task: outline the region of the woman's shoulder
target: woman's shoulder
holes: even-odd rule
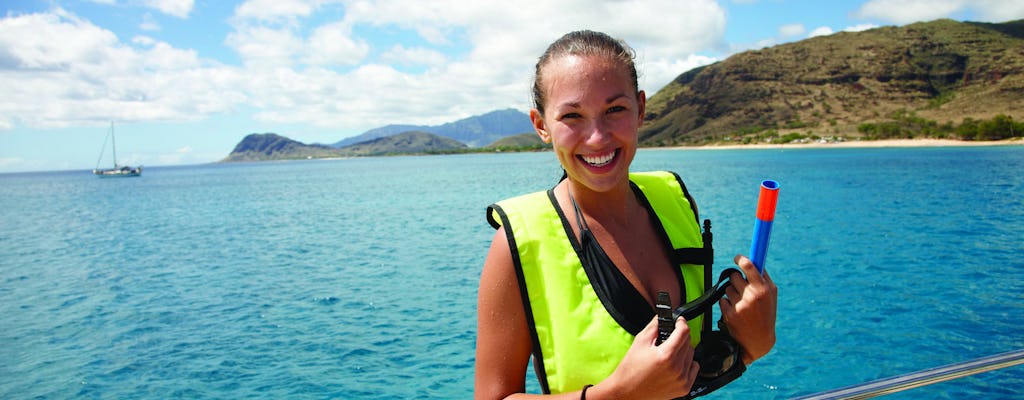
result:
[[[487,207],[487,214],[488,222],[495,228],[504,225],[511,219],[530,219],[543,214],[545,219],[551,216],[548,214],[554,211],[552,199],[553,193],[552,189],[534,192],[511,197],[494,203]]]

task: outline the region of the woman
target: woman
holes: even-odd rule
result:
[[[700,366],[692,360],[702,321],[676,320],[674,332],[659,346],[654,305],[658,292],[668,292],[674,309],[704,292],[703,281],[695,278],[693,267],[675,262],[674,247],[701,247],[695,207],[675,174],[630,175],[629,167],[637,148],[637,135],[644,116],[645,94],[638,87],[632,51],[627,45],[599,32],[582,31],[569,33],[550,45],[536,65],[531,120],[541,140],[552,144],[566,177],[550,190],[503,201],[489,208],[488,218],[497,229],[485,262],[479,290],[475,390],[477,399],[524,398],[526,368],[532,354],[543,391],[565,399],[671,399],[687,395]],[[750,260],[739,255],[734,260],[748,278],[733,273],[732,286],[719,304],[725,325],[743,349],[742,360],[746,365],[766,354],[775,343],[776,288],[767,274],[759,275]]]

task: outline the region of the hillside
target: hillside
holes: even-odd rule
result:
[[[454,139],[472,147],[480,147],[509,135],[533,131],[528,115],[515,109],[503,109],[435,126],[403,125],[389,125],[367,131],[357,136],[345,139],[333,144],[332,147],[339,148],[354,144],[400,133],[415,131],[425,132]]]
[[[467,148],[465,144],[453,139],[425,132],[407,132],[379,138],[344,147],[338,150],[342,154],[349,156],[373,156],[403,154],[416,154],[450,152]]]
[[[507,136],[496,141],[484,147],[498,150],[507,151],[536,150],[547,149],[552,149],[551,144],[543,142],[535,132]]]
[[[856,33],[844,32],[734,55],[723,61],[684,73],[649,99],[645,123],[640,135],[641,145],[654,146],[697,144],[726,140],[735,140],[767,130],[810,132],[819,135],[859,136],[858,127],[867,122],[886,122],[898,115],[909,115],[939,123],[961,123],[965,118],[990,119],[1002,113],[1021,121],[1024,112],[1024,21],[990,24],[938,20],[899,27],[884,27]]]
[[[246,136],[222,162],[262,161],[267,160],[301,159],[335,157],[339,156],[338,150],[327,146],[317,145],[307,145],[273,133],[258,134],[254,133]]]

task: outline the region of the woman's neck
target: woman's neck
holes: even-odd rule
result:
[[[564,183],[567,196],[575,202],[586,216],[605,223],[628,224],[632,211],[639,205],[627,180],[612,190],[601,192],[595,192],[570,179],[566,179]]]

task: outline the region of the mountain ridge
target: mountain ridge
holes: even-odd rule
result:
[[[430,133],[451,138],[460,141],[470,147],[481,147],[509,135],[519,134],[533,131],[528,115],[512,108],[506,108],[434,126],[418,125],[405,125],[399,124],[386,126],[369,130],[359,135],[341,140],[330,146],[340,148],[350,145],[400,133],[415,131]]]
[[[767,130],[797,131],[858,137],[858,127],[864,123],[887,121],[901,111],[939,122],[958,122],[965,118],[991,118],[999,114],[1021,116],[1024,99],[1024,20],[993,24],[938,20],[897,27],[883,27],[860,32],[843,32],[736,54],[722,61],[684,72],[650,98],[638,141],[645,146],[693,145],[752,136]]]

